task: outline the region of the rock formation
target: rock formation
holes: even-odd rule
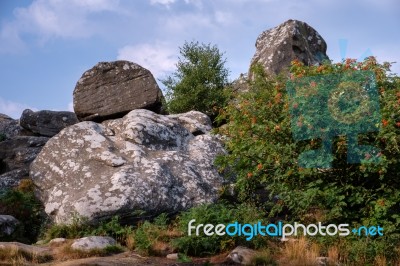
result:
[[[46,110],[35,112],[27,108],[22,114],[20,121],[20,125],[27,130],[39,135],[51,137],[55,135],[59,132],[64,128],[79,122],[74,112],[60,111],[50,111]]]
[[[131,111],[135,109],[147,109],[159,113],[162,111],[162,105],[163,95],[154,78],[150,71],[134,63],[127,61],[117,61],[113,62],[101,62],[97,64],[91,69],[84,73],[77,83],[73,94],[74,110],[80,121],[93,121],[100,122],[109,119],[119,118]]]
[[[178,115],[166,116],[142,109],[132,111],[122,118],[105,121],[101,124],[89,121],[78,123],[63,130],[49,141],[32,164],[30,175],[38,189],[38,196],[44,204],[46,213],[57,223],[69,223],[75,214],[86,217],[91,221],[116,215],[127,218],[135,211],[141,210],[153,216],[163,212],[175,212],[184,210],[198,204],[214,202],[218,197],[218,192],[224,181],[213,165],[215,157],[224,152],[221,144],[214,136],[210,135],[211,121],[206,115],[195,111]]]
[[[316,30],[311,27],[307,23],[296,20],[289,20],[276,27],[265,31],[258,36],[255,46],[256,46],[256,51],[251,61],[251,67],[257,63],[261,64],[264,68],[267,74],[272,75],[276,75],[283,71],[283,72],[287,72],[292,60],[298,59],[306,65],[320,64],[323,60],[330,60],[326,54],[327,47],[326,43]]]

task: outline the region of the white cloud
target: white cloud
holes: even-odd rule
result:
[[[24,43],[21,39],[19,35],[17,27],[15,27],[15,25],[9,23],[5,23],[0,31],[0,54],[5,53],[19,53],[26,50],[26,47]]]
[[[150,3],[153,5],[159,4],[164,5],[168,7],[172,4],[176,2],[176,0],[150,0]]]
[[[160,42],[156,42],[155,44],[147,44],[129,45],[122,48],[118,51],[117,60],[126,60],[134,62],[151,71],[155,78],[162,78],[166,74],[174,70],[177,59],[177,52],[168,44]]]
[[[57,0],[35,0],[27,7],[14,9],[14,19],[3,24],[0,30],[0,39],[2,43],[0,47],[3,51],[6,51],[15,44],[22,46],[21,35],[24,33],[30,33],[37,37],[42,42],[54,37],[69,38],[86,37],[90,36],[100,30],[98,25],[87,17],[91,14],[107,11],[112,12],[119,12],[119,0],[73,0],[69,1]]]
[[[29,107],[28,105],[11,101],[0,98],[0,113],[6,114],[7,115],[15,119],[19,119],[24,109],[30,109],[36,111],[38,110],[35,108]]]
[[[216,11],[215,14],[215,18],[217,22],[217,23],[225,25],[231,24],[234,20],[233,15],[231,13],[222,11]]]

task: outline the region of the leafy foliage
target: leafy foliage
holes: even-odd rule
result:
[[[7,190],[0,194],[0,213],[10,215],[14,217],[21,222],[21,228],[18,236],[15,236],[17,241],[28,243],[34,242],[37,236],[39,235],[44,218],[43,206],[34,195],[33,190],[33,184],[31,180],[26,179],[21,181],[20,185],[14,189]]]
[[[400,198],[398,173],[400,166],[400,79],[389,72],[390,63],[379,64],[372,56],[361,62],[349,59],[340,63],[306,67],[298,61],[293,61],[291,69],[291,81],[310,76],[335,74],[346,75],[363,71],[371,71],[375,74],[379,95],[381,113],[380,130],[376,133],[359,134],[358,142],[380,148],[380,163],[370,162],[367,157],[358,164],[348,164],[346,159],[347,147],[346,136],[341,135],[335,138],[333,144],[332,169],[303,168],[298,165],[299,155],[304,151],[318,149],[322,144],[318,138],[296,142],[292,136],[289,98],[286,86],[287,78],[279,77],[272,79],[267,78],[260,66],[254,66],[255,79],[251,84],[250,92],[241,96],[227,107],[220,118],[230,120],[229,124],[218,131],[228,138],[226,145],[230,153],[218,159],[221,170],[229,170],[237,174],[236,188],[241,201],[263,204],[270,217],[279,217],[287,220],[309,222],[349,222],[354,224],[373,225],[379,224],[385,228],[385,234],[390,234],[394,239],[398,239],[400,221],[399,210]],[[262,200],[259,193],[253,193],[262,189],[268,200]]]
[[[235,206],[219,203],[218,204],[206,205],[195,207],[181,214],[178,218],[178,229],[182,232],[183,236],[173,240],[173,244],[182,252],[185,254],[198,255],[207,255],[214,254],[221,251],[225,251],[239,244],[254,247],[258,247],[263,245],[265,240],[261,237],[255,237],[250,241],[246,241],[244,236],[237,236],[233,237],[226,235],[220,236],[216,234],[208,236],[201,233],[197,237],[193,231],[189,237],[188,232],[188,224],[193,218],[197,221],[192,225],[205,224],[209,223],[215,225],[232,223],[236,221],[240,223],[256,223],[263,220],[262,212],[253,206],[246,204]]]
[[[166,214],[161,214],[152,222],[146,221],[139,225],[133,234],[134,241],[135,247],[138,251],[148,255],[149,254],[154,254],[156,253],[153,247],[159,240],[164,240],[169,241],[169,239],[161,239],[164,235],[168,228],[167,223],[168,219]]]
[[[166,93],[168,111],[172,113],[180,113],[195,110],[203,112],[212,117],[214,117],[218,114],[218,110],[226,105],[227,97],[224,90],[228,83],[227,79],[228,75],[228,71],[225,66],[226,60],[223,55],[216,46],[207,45],[196,42],[185,42],[180,49],[180,57],[177,65],[177,69],[173,74],[161,82],[167,87],[167,95]]]

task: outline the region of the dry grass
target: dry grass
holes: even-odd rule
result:
[[[78,250],[71,248],[71,242],[73,241],[68,241],[68,242],[62,245],[57,247],[54,253],[54,256],[56,260],[63,261],[73,259],[77,259],[93,257],[97,256],[98,257],[110,256],[111,255],[123,252],[123,248],[119,246],[110,246],[104,249],[96,249],[88,251],[84,251]]]
[[[328,248],[328,257],[330,265],[335,265],[339,264],[340,256],[340,252],[338,247],[336,246],[332,246]]]
[[[377,255],[379,256],[375,257],[374,264],[374,266],[384,266],[388,265],[387,260],[385,256]]]
[[[29,252],[22,250],[16,246],[12,247],[0,248],[0,263],[4,263],[12,265],[25,265],[29,263],[43,263],[53,260],[52,256],[48,255],[49,254],[44,255],[40,255],[38,254],[33,252]]]
[[[305,238],[300,238],[298,239],[294,239],[285,243],[284,247],[281,251],[279,257],[279,264],[282,265],[293,266],[297,265],[310,266],[315,266],[316,262],[316,258],[320,256],[320,249],[318,245],[309,243]]]

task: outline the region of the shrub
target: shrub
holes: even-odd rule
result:
[[[229,124],[218,131],[228,137],[226,145],[229,154],[218,159],[221,170],[229,170],[237,175],[236,188],[241,201],[262,204],[270,217],[292,221],[332,223],[344,222],[356,225],[379,225],[385,228],[385,235],[389,235],[398,242],[400,219],[398,209],[400,198],[398,173],[400,168],[400,79],[389,72],[390,63],[378,64],[375,58],[371,57],[362,62],[348,59],[340,63],[306,67],[298,61],[292,62],[291,81],[284,77],[267,78],[260,66],[254,66],[255,79],[250,85],[250,92],[242,95],[225,109],[220,118],[229,120]],[[307,77],[319,77],[323,75],[353,75],[365,71],[374,73],[378,90],[381,119],[377,125],[379,132],[360,134],[358,140],[360,144],[366,144],[376,147],[380,150],[380,154],[366,154],[360,163],[348,164],[346,160],[347,150],[346,136],[340,135],[333,139],[332,169],[315,168],[304,168],[299,165],[299,155],[304,151],[317,149],[324,145],[318,137],[296,142],[293,138],[291,123],[291,109],[293,102],[290,101],[286,84]],[[260,200],[260,194],[253,191],[264,190],[267,200]],[[314,89],[311,82],[304,90],[310,93]],[[380,162],[369,160],[373,156],[380,157]],[[319,110],[314,105],[309,108]]]
[[[214,117],[218,114],[218,110],[226,105],[227,97],[224,90],[228,83],[227,78],[229,73],[225,66],[226,60],[223,55],[216,46],[207,45],[196,42],[185,42],[180,49],[181,57],[177,64],[177,69],[173,74],[162,81],[167,90],[166,94],[168,111],[172,113],[180,113],[195,110],[203,112],[212,117]]]
[[[4,193],[0,194],[0,213],[10,215],[14,217],[21,222],[21,230],[19,235],[14,240],[26,243],[31,243],[36,241],[36,239],[40,232],[43,223],[45,219],[42,205],[34,195],[33,190],[33,184],[31,180],[26,179],[21,181],[19,187],[5,191]]]
[[[149,221],[145,221],[139,225],[133,233],[133,239],[134,243],[133,247],[138,251],[144,254],[149,255],[158,255],[158,250],[156,250],[157,245],[161,241],[165,242],[169,242],[169,236],[167,235],[168,227],[167,223],[168,219],[166,214],[162,214],[156,217],[152,223]]]
[[[211,224],[215,225],[232,223],[236,221],[243,224],[248,223],[252,224],[262,220],[263,216],[262,212],[253,206],[245,204],[236,206],[229,205],[222,203],[217,204],[203,205],[191,209],[183,213],[177,218],[178,222],[177,226],[183,236],[177,238],[172,241],[173,245],[181,252],[192,255],[210,255],[218,252],[225,251],[239,244],[252,247],[259,247],[265,245],[265,238],[257,236],[250,241],[246,241],[246,236],[240,236],[232,237],[227,235],[219,236],[215,234],[211,236],[207,236],[202,233],[197,237],[193,231],[189,237],[188,232],[188,224],[193,218],[197,221],[192,225],[205,224]]]

